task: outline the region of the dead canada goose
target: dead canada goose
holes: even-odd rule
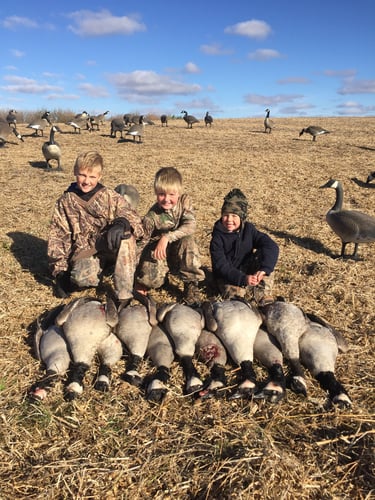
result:
[[[375,241],[375,217],[359,211],[353,210],[343,210],[343,188],[341,182],[334,179],[333,178],[319,188],[332,188],[336,190],[336,199],[334,204],[330,210],[326,213],[326,220],[331,229],[341,238],[342,244],[340,257],[345,257],[345,248],[348,243],[354,243],[354,251],[350,258],[356,259],[358,247],[359,243],[370,243]]]
[[[4,119],[0,117],[0,145],[5,145],[5,143],[10,143],[9,137],[12,133],[13,134],[20,140],[24,143],[24,139],[18,131],[15,126],[9,126],[8,122]]]
[[[17,114],[16,110],[12,109],[11,111],[10,109],[6,118],[6,120],[10,127],[11,126],[16,127],[17,120],[16,118],[16,114]]]
[[[167,392],[167,383],[170,377],[170,369],[174,360],[175,354],[170,339],[165,332],[159,325],[155,325],[152,329],[147,348],[147,353],[156,369],[155,373],[151,375],[149,382],[146,389],[146,399],[153,402],[161,402]]]
[[[213,118],[209,113],[207,110],[205,117],[204,118],[204,119],[206,127],[209,125],[211,127],[213,122]]]
[[[316,137],[319,135],[322,135],[330,133],[328,130],[326,130],[319,126],[310,126],[306,128],[303,128],[299,134],[299,136],[301,136],[305,133],[311,134],[313,142],[314,141],[316,141]]]
[[[95,126],[96,130],[100,130],[100,125],[104,125],[103,124],[106,118],[106,115],[110,112],[108,111],[98,115],[88,117],[93,131]]]
[[[188,115],[187,111],[183,110],[180,112],[185,115],[183,117],[184,120],[187,124],[187,128],[192,128],[192,125],[195,123],[199,123],[199,121],[196,117],[192,115]]]
[[[375,171],[374,171],[370,173],[367,178],[366,183],[370,183],[371,181],[375,179]]]
[[[141,143],[144,132],[143,116],[142,114],[139,118],[139,122],[138,124],[136,123],[131,126],[127,131],[125,135],[128,135],[133,136],[133,141],[135,142],[137,136],[138,138],[138,142]]]
[[[160,119],[162,127],[165,125],[167,128],[168,124],[168,116],[165,114],[164,114],[160,116]]]
[[[115,187],[115,191],[121,195],[126,199],[133,209],[137,209],[140,200],[140,196],[138,191],[134,186],[127,184],[119,184],[119,185]]]
[[[62,170],[61,165],[61,149],[59,145],[54,138],[56,132],[62,132],[59,127],[55,125],[51,127],[49,141],[43,143],[42,148],[42,152],[47,164],[47,168],[52,168],[50,161],[54,159],[57,163],[57,167],[56,170]]]
[[[28,123],[27,128],[30,128],[34,130],[34,135],[37,136],[40,134],[42,137],[44,134],[44,129],[49,126],[52,126],[52,124],[49,117],[50,113],[51,112],[47,111],[40,117],[42,118],[35,120],[29,124]]]
[[[266,114],[264,121],[265,133],[271,133],[273,128],[274,128],[274,124],[273,120],[270,119],[270,109],[266,108],[268,109],[265,110]]]

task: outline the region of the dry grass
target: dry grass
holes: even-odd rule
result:
[[[374,215],[374,191],[351,179],[365,180],[369,171],[374,170],[375,118],[326,118],[312,119],[279,119],[272,135],[263,134],[262,119],[215,120],[212,129],[206,129],[202,121],[189,131],[181,120],[171,120],[169,128],[147,127],[143,145],[109,138],[109,125],[99,132],[74,135],[64,123],[60,127],[68,133],[56,137],[63,149],[63,173],[42,169],[41,138],[26,136],[24,143],[0,148],[1,200],[1,352],[0,391],[1,396],[0,499],[132,498],[181,499],[274,499],[371,499],[375,493],[373,461],[374,424],[374,245],[360,245],[361,262],[332,258],[340,252],[340,242],[325,223],[324,216],[334,199],[334,191],[317,189],[332,176],[344,182],[345,206],[362,210]],[[24,399],[29,387],[40,374],[40,366],[31,353],[30,342],[35,320],[43,311],[61,303],[52,293],[46,262],[46,241],[53,202],[72,180],[72,165],[77,154],[87,149],[99,149],[106,161],[105,184],[114,186],[121,182],[136,184],[142,196],[141,213],[155,200],[151,188],[156,169],[170,164],[179,168],[195,204],[198,223],[197,238],[201,247],[204,265],[210,266],[208,248],[211,228],[219,213],[224,195],[233,187],[239,187],[250,197],[250,219],[279,243],[281,251],[276,273],[276,293],[323,317],[342,330],[350,345],[350,351],[338,359],[337,373],[353,400],[352,410],[324,412],[324,395],[311,378],[307,400],[288,392],[288,399],[277,405],[249,402],[208,401],[198,405],[182,395],[182,374],[177,364],[173,369],[170,392],[161,407],[147,403],[141,392],[122,381],[123,363],[116,367],[111,393],[99,394],[92,387],[93,369],[87,378],[84,395],[73,404],[63,401],[61,385],[57,385],[44,405],[31,405]],[[310,136],[297,137],[301,128],[316,123],[333,132],[312,142]],[[158,302],[171,299],[165,291],[154,294]],[[29,135],[29,129],[20,124],[20,131]],[[152,367],[145,361],[144,374]]]

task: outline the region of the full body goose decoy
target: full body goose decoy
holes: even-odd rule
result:
[[[11,111],[10,109],[7,115],[6,120],[9,125],[9,126],[16,127],[17,122],[16,115],[17,114],[16,110],[12,109]]]
[[[159,323],[164,328],[170,339],[176,356],[179,362],[182,367],[185,379],[185,394],[193,394],[201,389],[203,384],[193,362],[193,358],[195,351],[195,346],[204,325],[204,319],[201,311],[196,310],[184,304],[173,303],[166,304],[159,309],[157,314]]]
[[[203,307],[205,318],[205,328],[214,333],[218,337],[225,347],[233,362],[241,368],[241,373],[239,379],[237,389],[231,398],[247,397],[251,397],[256,390],[256,376],[253,368],[254,348],[254,341],[262,321],[260,314],[248,303],[241,300],[227,300],[222,302],[215,302],[211,304],[205,303]]]
[[[198,123],[199,123],[199,121],[195,116],[191,115],[188,114],[187,111],[183,110],[180,112],[185,115],[183,117],[184,120],[187,124],[187,128],[192,128],[193,124]]]
[[[74,131],[74,133],[81,133],[81,129],[85,129],[85,128],[91,132],[92,130],[92,126],[90,120],[90,116],[86,111],[82,111],[84,112],[75,115],[73,119],[69,120],[66,124],[73,127]]]
[[[345,248],[348,243],[354,243],[354,251],[351,258],[356,259],[358,247],[359,243],[370,243],[375,241],[375,217],[359,211],[353,210],[342,210],[343,200],[343,189],[342,182],[332,179],[325,184],[319,187],[324,188],[332,188],[336,190],[336,199],[334,204],[330,210],[326,213],[326,221],[333,231],[341,238],[342,244],[340,257],[345,257]]]
[[[314,141],[316,141],[316,137],[319,135],[322,135],[330,133],[328,130],[326,130],[319,126],[309,126],[306,128],[304,128],[300,131],[299,136],[301,136],[305,133],[311,134],[313,142]]]
[[[108,300],[106,304],[89,297],[84,297],[75,300],[65,306],[61,313],[56,317],[56,325],[62,328],[72,357],[72,363],[65,395],[66,400],[72,400],[82,393],[83,389],[83,379],[95,355],[99,351],[101,344],[108,342],[116,344],[115,339],[108,339],[113,335],[112,330],[117,324],[118,320],[118,315],[117,310],[112,300]],[[118,338],[117,341],[120,346],[117,350],[117,356],[111,356],[109,361],[99,374],[99,378],[100,384],[97,388],[102,391],[104,386],[102,375],[109,376],[111,365],[120,359],[122,354],[122,347]],[[103,357],[107,349],[101,350]]]
[[[49,126],[52,126],[52,124],[49,117],[51,112],[47,111],[41,116],[41,118],[34,121],[27,125],[27,128],[30,128],[34,130],[34,135],[37,136],[40,134],[42,137],[44,134],[44,129]]]
[[[89,121],[92,129],[93,131],[95,127],[99,132],[101,124],[102,126],[106,118],[106,115],[110,112],[108,111],[98,115],[92,116],[89,117]]]
[[[124,120],[125,119],[117,118],[113,118],[111,122],[111,127],[110,136],[116,138],[117,132],[120,132],[121,138],[123,138],[123,131],[126,130],[126,124]]]
[[[209,113],[207,110],[205,117],[204,118],[204,119],[206,127],[209,125],[211,127],[213,122],[213,118]]]
[[[274,124],[273,120],[270,119],[270,109],[267,108],[265,111],[266,113],[266,117],[265,115],[264,121],[265,133],[271,133],[273,128],[274,128]]]
[[[62,170],[61,165],[61,149],[59,145],[55,140],[55,132],[62,132],[58,126],[54,125],[51,128],[49,141],[44,142],[42,146],[42,152],[47,164],[47,168],[52,168],[50,161],[54,160],[57,162],[57,166],[56,170],[60,171]]]
[[[374,171],[370,173],[367,178],[366,183],[370,183],[371,181],[375,179],[375,171]]]
[[[137,136],[138,138],[138,142],[141,143],[144,132],[143,116],[141,115],[139,118],[139,123],[136,123],[131,126],[127,131],[125,135],[128,135],[133,136],[133,141],[135,142]]]
[[[167,128],[168,124],[168,116],[165,114],[164,114],[160,116],[160,119],[162,127],[165,125]]]
[[[13,134],[20,140],[24,143],[24,140],[22,136],[18,131],[15,126],[9,126],[8,122],[4,119],[0,117],[0,145],[4,146],[6,142],[7,143],[11,142],[9,139],[10,135]]]

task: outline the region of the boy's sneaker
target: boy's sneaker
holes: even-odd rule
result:
[[[196,303],[199,302],[199,287],[198,282],[185,282],[184,285],[184,301],[187,305],[191,305]]]

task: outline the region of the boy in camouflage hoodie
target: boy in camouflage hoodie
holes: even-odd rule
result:
[[[62,298],[69,296],[72,284],[80,288],[95,287],[99,284],[101,272],[109,265],[115,263],[114,280],[117,297],[123,303],[132,298],[134,275],[137,262],[136,241],[144,236],[141,218],[125,199],[114,190],[106,187],[100,183],[103,169],[103,160],[100,154],[94,151],[89,151],[78,156],[74,166],[74,174],[76,179],[56,202],[50,228],[47,251],[51,273],[55,280],[55,295]]]
[[[156,196],[156,202],[149,210],[143,219],[144,237],[139,246],[140,254],[140,262],[136,272],[135,281],[135,289],[147,295],[149,289],[161,287],[164,283],[168,272],[179,275],[184,283],[184,298],[187,303],[194,303],[197,299],[199,282],[204,280],[205,275],[201,267],[199,249],[193,237],[196,227],[196,221],[189,195],[183,193],[182,176],[175,167],[164,167],[157,171],[154,182],[154,188]]]

